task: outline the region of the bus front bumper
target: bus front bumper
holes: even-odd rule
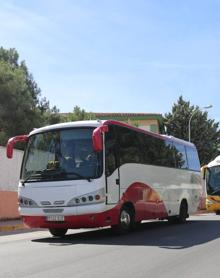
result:
[[[117,224],[119,215],[119,211],[116,209],[112,209],[107,211],[99,213],[92,214],[78,215],[73,215],[63,216],[63,219],[61,219],[60,215],[54,215],[54,217],[48,216],[22,216],[23,222],[28,226],[32,228],[66,228],[70,229],[85,228],[91,228],[108,226],[115,225]]]

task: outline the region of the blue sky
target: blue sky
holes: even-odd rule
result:
[[[181,1],[175,0],[98,0],[75,0],[28,0],[6,1],[0,0],[0,45],[6,48],[14,47],[18,50],[21,60],[25,60],[28,67],[42,91],[42,95],[50,101],[51,105],[55,105],[63,112],[71,112],[76,104],[87,111],[100,112],[143,112],[164,113],[169,112],[180,95],[192,104],[202,107],[212,103],[213,108],[209,110],[209,117],[220,122],[220,0],[187,0]]]

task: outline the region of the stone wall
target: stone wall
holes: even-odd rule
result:
[[[17,200],[17,191],[20,173],[21,164],[22,162],[23,152],[19,150],[14,150],[13,158],[9,160],[6,156],[6,148],[0,146],[0,219],[14,219],[19,217],[18,207]]]

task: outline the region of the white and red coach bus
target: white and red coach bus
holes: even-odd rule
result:
[[[105,121],[97,120],[65,123],[48,126],[34,130],[28,135],[17,136],[9,140],[7,146],[7,156],[12,159],[14,143],[25,141],[26,145],[22,166],[18,191],[19,199],[19,210],[26,225],[33,227],[48,228],[52,235],[59,236],[64,236],[68,229],[110,226],[116,231],[122,233],[128,231],[143,220],[152,219],[167,219],[172,222],[184,223],[189,215],[197,210],[202,192],[199,160],[196,148],[193,144],[173,137],[148,132],[120,122],[111,120]]]

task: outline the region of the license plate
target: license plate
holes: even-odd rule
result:
[[[60,215],[49,215],[51,216],[47,216],[46,219],[47,221],[54,222],[64,222],[65,218],[64,220],[64,216]]]

